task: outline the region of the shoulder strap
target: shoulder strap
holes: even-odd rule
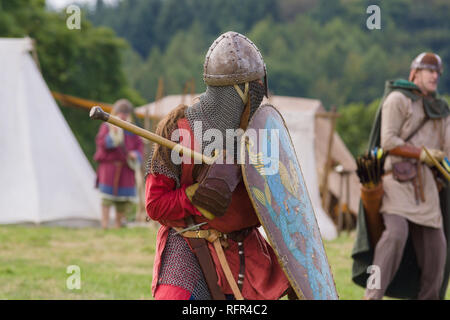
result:
[[[417,128],[412,132],[411,132],[405,140],[405,142],[409,141],[425,124],[429,119],[426,115],[426,113],[424,118]]]

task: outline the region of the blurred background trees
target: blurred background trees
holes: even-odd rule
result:
[[[43,74],[51,89],[89,99],[111,102],[125,96],[137,104],[153,100],[156,94],[158,79],[163,76],[165,94],[180,94],[187,80],[194,79],[197,93],[203,91],[202,69],[204,57],[209,45],[220,33],[230,30],[245,33],[260,49],[267,65],[270,89],[273,94],[321,99],[326,108],[335,104],[342,115],[338,122],[338,131],[354,155],[364,151],[375,112],[384,88],[384,82],[389,79],[407,77],[412,59],[420,52],[430,50],[441,55],[446,69],[450,62],[450,2],[446,0],[332,0],[121,0],[115,5],[108,5],[102,0],[97,0],[95,5],[84,7],[81,30],[68,30],[65,25],[66,13],[47,10],[43,0],[0,0],[0,36],[16,37],[29,36],[36,39],[39,57]],[[64,113],[87,154],[92,159],[92,141],[97,125],[87,120],[84,113],[64,108]],[[368,30],[366,7],[375,3],[381,7],[381,30]],[[450,74],[444,71],[439,88],[442,93],[450,93]]]
[[[138,92],[128,85],[128,81],[123,70],[123,53],[129,45],[127,41],[116,36],[112,29],[105,27],[95,27],[87,19],[81,19],[81,30],[69,30],[66,26],[67,16],[65,12],[51,12],[47,10],[43,0],[0,0],[0,37],[23,37],[28,36],[34,39],[36,43],[36,49],[42,74],[51,90],[88,99],[107,102],[111,103],[120,98],[125,97],[138,104],[146,102]],[[60,108],[91,163],[95,148],[94,140],[99,124],[87,117],[86,111],[70,108]]]

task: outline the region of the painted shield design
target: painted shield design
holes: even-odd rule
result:
[[[245,134],[245,143],[241,144],[241,156],[245,156],[242,170],[246,187],[260,221],[286,275],[295,291],[300,299],[327,300],[339,299],[312,205],[298,160],[287,128],[281,114],[272,106],[267,104],[260,107],[253,116]]]

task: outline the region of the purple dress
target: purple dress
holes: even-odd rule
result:
[[[134,151],[138,154],[137,161],[142,164],[143,144],[141,138],[134,134],[124,130],[124,138],[122,144],[115,146],[113,140],[109,134],[109,125],[103,122],[96,137],[96,152],[93,159],[98,162],[96,186],[102,194],[103,198],[119,201],[126,201],[136,199],[135,175],[134,171],[130,168],[127,162],[127,156],[130,151]]]

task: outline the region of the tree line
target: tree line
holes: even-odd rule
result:
[[[124,70],[132,86],[147,100],[155,100],[158,79],[163,76],[166,94],[181,93],[187,80],[194,79],[198,93],[203,91],[202,68],[205,54],[209,45],[220,33],[231,30],[246,34],[260,49],[267,65],[270,89],[273,94],[321,99],[327,109],[334,104],[342,115],[338,123],[338,130],[354,156],[364,151],[375,112],[384,89],[384,82],[389,79],[408,77],[410,63],[415,56],[424,51],[433,51],[439,53],[445,63],[450,63],[450,2],[443,0],[346,1],[340,0],[306,0],[302,1],[284,0],[269,1],[253,0],[241,1],[201,0],[182,1],[172,0],[123,0],[118,6],[106,7],[102,0],[97,0],[97,9],[90,13],[94,24],[109,26],[130,42],[131,48],[126,55]],[[366,27],[367,7],[374,4],[379,5],[381,14],[381,30],[370,30]],[[450,75],[446,71],[442,76],[439,90],[444,93],[450,92]]]
[[[375,110],[384,89],[384,82],[389,79],[407,77],[412,59],[422,51],[435,51],[442,57],[445,70],[450,60],[450,3],[446,0],[396,0],[390,1],[370,0],[207,0],[123,0],[112,6],[98,0],[95,6],[83,8],[82,30],[68,30],[65,26],[66,13],[46,10],[44,0],[0,0],[0,37],[29,36],[36,40],[42,72],[51,89],[94,100],[109,102],[125,97],[137,105],[156,99],[158,79],[163,78],[165,94],[180,94],[187,81],[194,80],[197,93],[205,89],[202,78],[203,62],[208,47],[219,34],[231,30],[241,32],[250,38],[261,50],[268,69],[269,85],[272,94],[320,99],[326,108],[335,105],[341,114],[338,123],[338,131],[354,155],[364,151]],[[94,150],[93,142],[98,124],[88,120],[83,111],[62,108],[65,116],[90,160]],[[366,8],[374,3],[381,8],[381,30],[368,30]],[[442,93],[450,93],[450,74],[444,71],[439,89]]]

